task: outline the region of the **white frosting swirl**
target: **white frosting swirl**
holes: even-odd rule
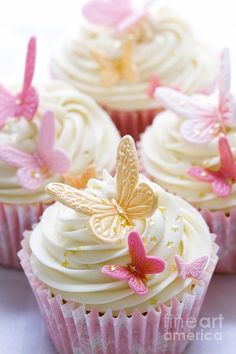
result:
[[[141,151],[141,157],[143,165],[150,177],[168,191],[180,196],[198,208],[202,209],[206,208],[210,210],[220,210],[229,211],[236,206],[236,183],[232,187],[232,192],[227,198],[219,198],[214,194],[210,183],[202,182],[195,179],[187,174],[187,168],[194,166],[199,166],[207,168],[215,168],[219,166],[220,162],[218,146],[218,137],[213,138],[208,144],[194,144],[187,141],[183,138],[180,132],[180,127],[184,119],[169,111],[165,111],[156,117],[152,125],[145,132],[142,136],[140,145]],[[235,157],[236,157],[236,127],[232,126],[227,135],[230,144]],[[202,96],[197,96],[196,99],[209,99],[210,97]]]
[[[139,296],[130,289],[127,282],[116,280],[102,273],[101,267],[108,264],[128,265],[130,258],[127,247],[127,236],[129,231],[125,229],[123,242],[111,243],[97,243],[88,228],[88,217],[80,214],[69,208],[57,203],[49,207],[44,213],[41,221],[34,229],[30,238],[30,245],[32,252],[31,261],[34,274],[49,287],[54,294],[60,294],[64,300],[72,300],[79,304],[85,304],[87,311],[96,306],[101,313],[110,308],[114,312],[124,308],[130,314],[136,306],[143,312],[147,311],[148,307],[156,301],[166,302],[173,296],[178,296],[192,284],[192,279],[181,280],[174,268],[174,255],[178,254],[182,256],[185,262],[190,262],[201,256],[206,255],[210,258],[212,253],[212,238],[205,223],[199,213],[184,201],[166,192],[157,185],[151,185],[158,192],[159,206],[166,207],[165,211],[158,209],[151,218],[135,221],[135,228],[141,235],[146,245],[147,254],[160,257],[166,261],[166,269],[161,273],[149,276],[147,283],[149,291],[145,296]],[[97,196],[105,198],[115,198],[115,181],[109,174],[104,174],[103,181],[95,180],[90,180],[87,191]],[[156,241],[151,240],[156,236]],[[172,226],[177,225],[177,229]]]
[[[52,61],[52,74],[56,77],[70,82],[83,92],[88,94],[101,104],[110,108],[126,111],[149,109],[159,107],[158,102],[148,96],[147,91],[151,77],[158,75],[163,86],[171,86],[178,87],[184,92],[191,94],[202,90],[210,85],[214,79],[217,69],[216,56],[208,47],[197,42],[187,23],[168,8],[153,10],[140,24],[140,31],[149,31],[152,38],[148,41],[140,41],[135,44],[133,55],[133,60],[138,72],[138,81],[132,84],[124,80],[112,87],[107,87],[100,81],[100,68],[91,56],[91,51],[97,51],[105,53],[109,58],[121,57],[121,41],[123,37],[118,37],[113,32],[86,24],[82,25],[76,38],[68,40]]]
[[[7,144],[29,153],[33,152],[36,148],[38,137],[38,131],[42,115],[45,111],[50,110],[54,113],[56,124],[56,143],[55,147],[63,149],[71,160],[70,172],[77,174],[81,174],[92,163],[100,170],[106,169],[110,171],[113,169],[115,161],[116,151],[119,141],[119,135],[116,129],[106,113],[90,98],[64,83],[55,81],[43,88],[39,92],[40,102],[38,111],[34,119],[30,122],[24,119],[16,119],[9,120],[8,124],[0,130],[0,144]],[[46,185],[50,182],[59,180],[60,176],[54,175],[44,181],[43,185],[38,190],[26,190],[19,184],[16,174],[17,169],[0,160],[0,202],[23,204],[42,201],[47,201],[49,198],[44,191]]]

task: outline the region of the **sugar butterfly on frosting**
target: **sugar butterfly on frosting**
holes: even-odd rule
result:
[[[55,120],[52,112],[48,111],[43,116],[41,119],[41,125],[39,131],[37,149],[32,153],[27,153],[9,145],[0,145],[0,159],[9,165],[17,168],[17,177],[19,182],[24,188],[32,190],[35,189],[40,188],[43,183],[43,179],[49,177],[52,172],[60,174],[63,174],[67,172],[70,166],[70,160],[63,150],[55,149]]]
[[[155,92],[155,97],[165,108],[169,109],[187,120],[181,125],[181,133],[184,139],[192,143],[201,144],[207,143],[221,133],[225,133],[231,126],[236,124],[236,101],[230,92],[231,81],[230,78],[230,69],[229,50],[223,49],[221,56],[221,63],[219,75],[217,82],[218,92],[218,101],[216,105],[211,102],[207,96],[203,97],[207,100],[202,102],[196,100],[196,97],[189,97],[182,93],[172,89],[166,88],[158,88]]]
[[[187,171],[189,175],[198,180],[203,182],[210,183],[212,187],[213,191],[217,196],[222,198],[230,195],[232,188],[232,184],[236,183],[236,163],[229,144],[227,138],[223,136],[219,138],[218,144],[218,148],[220,157],[220,167],[216,170],[212,170],[205,168],[196,166],[190,167]]]
[[[208,256],[203,256],[196,259],[193,262],[189,263],[185,263],[182,258],[178,255],[175,256],[175,261],[179,277],[184,280],[188,277],[191,277],[195,279],[201,279],[202,276],[205,268],[208,261]]]
[[[147,295],[148,289],[146,282],[147,281],[146,274],[155,274],[163,272],[165,268],[165,261],[158,257],[146,256],[145,248],[142,240],[138,232],[133,231],[128,234],[128,248],[131,259],[131,262],[127,266],[123,266],[115,264],[107,265],[102,268],[102,272],[107,275],[113,278],[120,280],[128,281],[130,287],[136,294],[141,295]]]
[[[85,191],[76,189],[68,185],[60,183],[51,183],[46,187],[46,191],[56,200],[82,214],[90,217],[88,224],[92,234],[98,241],[111,242],[115,242],[119,241],[125,227],[134,228],[134,219],[144,219],[151,216],[155,212],[157,205],[157,195],[150,185],[145,182],[139,182],[138,161],[134,141],[129,135],[122,138],[118,148],[117,155],[116,175],[115,179],[116,183],[116,194],[114,198],[100,198],[90,194]]]
[[[131,0],[92,0],[86,2],[82,9],[83,14],[87,20],[97,25],[102,26],[109,27],[113,29],[118,32],[121,32],[131,27],[144,17],[149,7],[155,0],[141,0],[141,9],[138,9],[133,6]]]
[[[31,38],[28,44],[28,48],[25,67],[25,71],[23,85],[22,90],[18,94],[14,95],[1,85],[0,86],[0,128],[4,126],[11,117],[19,118],[23,117],[30,121],[34,116],[37,110],[39,101],[38,96],[36,89],[32,86],[32,82],[34,73],[35,66],[36,48],[36,38]]]
[[[133,42],[130,38],[123,44],[121,56],[118,58],[110,59],[104,54],[98,51],[92,51],[91,54],[92,57],[96,62],[99,68],[100,74],[100,79],[102,83],[106,86],[111,86],[115,85],[121,81],[121,80],[125,80],[132,83],[137,81],[137,73],[136,66],[133,61]]]

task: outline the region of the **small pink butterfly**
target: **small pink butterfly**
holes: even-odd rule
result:
[[[158,75],[155,75],[151,78],[147,91],[148,96],[153,97],[154,97],[154,94],[157,88],[163,86],[160,78]],[[179,91],[179,88],[177,87],[172,86],[171,88],[177,90],[175,91]]]
[[[52,112],[47,112],[43,115],[39,132],[39,134],[37,150],[31,154],[27,153],[8,145],[0,145],[0,159],[11,166],[18,168],[17,175],[19,182],[24,188],[32,190],[40,187],[43,182],[43,178],[48,177],[51,171],[60,174],[65,174],[68,170],[70,165],[70,161],[66,154],[62,151],[54,148],[55,140],[55,121]]]
[[[84,16],[91,22],[97,25],[105,26],[110,27],[119,32],[125,30],[129,28],[139,21],[145,14],[150,6],[155,0],[143,0],[143,5],[141,10],[138,10],[132,7],[131,0],[91,0],[86,3],[82,9]]]
[[[199,258],[198,258],[191,263],[188,264],[184,263],[183,259],[180,256],[176,255],[175,257],[175,261],[177,268],[178,274],[181,279],[186,279],[186,277],[192,277],[195,279],[199,279],[201,278],[206,265],[208,261],[208,256],[203,256]]]
[[[0,128],[5,125],[8,119],[14,117],[18,118],[23,117],[30,121],[34,116],[38,106],[39,101],[37,91],[31,85],[33,77],[35,65],[36,49],[36,38],[31,38],[29,42],[26,60],[24,79],[22,91],[16,95],[12,95],[7,89],[0,85]]]
[[[128,245],[129,253],[131,257],[131,263],[125,267],[117,265],[107,265],[102,268],[103,273],[112,277],[116,279],[122,280],[126,280],[133,291],[139,295],[145,295],[148,291],[146,283],[146,274],[154,274],[162,272],[165,268],[165,261],[157,257],[147,257],[143,243],[141,238],[138,232],[133,231],[128,234]]]
[[[226,137],[220,137],[218,143],[218,147],[220,158],[221,166],[219,170],[215,172],[201,167],[190,167],[187,171],[189,175],[200,181],[205,182],[211,183],[213,191],[217,196],[222,198],[230,195],[232,187],[232,184],[236,182],[236,165],[230,146]]]
[[[155,92],[155,98],[166,108],[171,110],[187,120],[181,125],[181,134],[186,140],[192,143],[202,144],[207,143],[220,133],[225,132],[226,128],[236,123],[236,101],[230,92],[230,71],[229,50],[223,49],[221,57],[221,65],[217,84],[219,92],[219,96],[218,105],[216,106],[209,102],[205,104],[197,102],[195,98],[189,97],[184,94],[168,88],[158,88]]]

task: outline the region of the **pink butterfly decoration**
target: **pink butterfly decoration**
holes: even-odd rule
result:
[[[127,265],[127,267],[116,265],[107,265],[102,268],[103,273],[112,277],[116,279],[128,281],[129,286],[133,291],[139,295],[145,295],[148,291],[146,283],[146,274],[155,274],[164,271],[165,267],[165,261],[157,257],[151,257],[146,256],[145,249],[141,238],[138,232],[133,231],[128,234],[128,246],[129,252],[131,259],[131,263]]]
[[[158,88],[155,92],[155,98],[167,109],[169,109],[187,120],[181,125],[181,133],[184,138],[191,143],[202,144],[208,143],[220,133],[225,132],[227,128],[236,123],[236,101],[230,92],[230,69],[229,50],[223,49],[221,57],[221,63],[219,75],[217,82],[217,85],[219,93],[218,105],[215,105],[210,102],[203,103],[197,102],[194,97],[189,97],[182,93],[168,88]]]
[[[26,60],[24,79],[22,91],[16,95],[12,95],[7,89],[0,85],[0,128],[5,125],[8,119],[14,117],[18,118],[23,117],[30,121],[34,116],[38,106],[39,101],[37,91],[31,85],[33,78],[35,66],[36,48],[36,38],[31,38],[29,42]]]
[[[91,0],[84,5],[82,9],[83,15],[91,22],[97,25],[99,25],[113,28],[116,31],[121,32],[129,28],[139,21],[143,17],[147,11],[149,7],[155,0],[142,0],[143,4],[141,11],[136,9],[132,6],[131,0]]]
[[[158,75],[155,75],[151,78],[147,91],[148,96],[153,97],[154,97],[154,94],[157,88],[163,86],[160,78]],[[179,91],[179,88],[177,87],[172,86],[171,88],[177,90],[175,91]]]
[[[0,145],[0,159],[8,164],[17,168],[17,177],[19,182],[24,188],[32,190],[39,188],[42,184],[45,177],[49,177],[51,172],[62,174],[66,173],[68,170],[70,165],[70,161],[66,154],[62,151],[54,148],[55,140],[55,122],[53,113],[48,111],[43,115],[39,132],[39,134],[37,150],[31,154],[27,153],[8,145]]]
[[[213,191],[217,196],[222,198],[230,195],[232,187],[232,184],[236,182],[236,165],[230,146],[226,137],[220,137],[218,143],[218,147],[220,158],[221,166],[219,170],[215,172],[201,167],[190,167],[187,171],[189,175],[200,181],[210,183],[212,187]]]
[[[186,279],[186,277],[192,277],[195,279],[199,279],[203,276],[203,272],[208,261],[208,256],[203,256],[193,261],[192,263],[186,264],[180,256],[176,255],[175,257],[175,261],[177,268],[178,274],[181,279]]]

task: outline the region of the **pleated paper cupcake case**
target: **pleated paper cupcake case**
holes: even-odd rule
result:
[[[120,132],[122,136],[127,135],[131,135],[135,141],[138,141],[142,132],[151,124],[155,116],[163,110],[157,108],[157,109],[130,111],[121,111],[113,109],[108,108],[103,106],[104,110],[105,109]]]
[[[49,334],[58,352],[62,354],[130,354],[136,353],[155,354],[177,354],[182,353],[188,342],[186,338],[166,340],[166,337],[176,333],[183,333],[184,335],[193,330],[186,325],[189,318],[197,318],[210,280],[215,268],[217,260],[217,251],[218,247],[214,244],[214,252],[206,270],[203,279],[197,282],[191,293],[184,293],[181,301],[176,298],[172,298],[170,305],[160,304],[157,309],[150,307],[146,314],[141,314],[139,310],[135,310],[132,316],[128,316],[123,309],[116,318],[109,309],[102,315],[95,309],[87,313],[84,306],[75,304],[73,301],[66,302],[59,296],[54,296],[48,288],[33,274],[30,262],[30,252],[28,244],[28,238],[31,233],[27,233],[25,239],[22,243],[23,248],[19,253],[21,264],[32,288],[35,295]],[[177,317],[180,321],[175,321]]]
[[[44,210],[48,206],[42,203],[37,203],[30,205],[17,205],[2,203],[0,203],[0,265],[16,268],[20,268],[20,263],[17,254],[21,247],[21,242],[23,238],[23,234],[25,230],[30,230],[33,224],[37,223]]]

